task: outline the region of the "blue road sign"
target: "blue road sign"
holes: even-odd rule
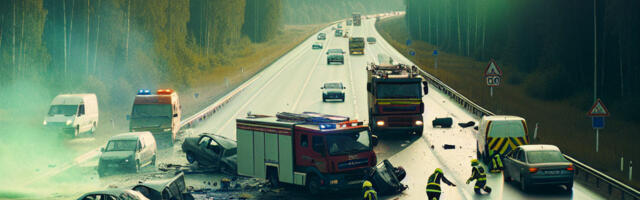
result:
[[[434,50],[433,53],[434,57],[436,55],[438,55],[438,51],[436,50]]]
[[[412,50],[410,50],[409,53],[411,56],[415,56],[416,52]]]
[[[406,42],[406,46],[409,46],[412,42],[409,38]]]
[[[592,127],[595,129],[603,129],[605,126],[605,122],[604,117],[592,117]]]

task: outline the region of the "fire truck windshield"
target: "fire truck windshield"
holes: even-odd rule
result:
[[[421,98],[421,84],[418,82],[409,82],[407,83],[378,83],[376,88],[377,98]]]
[[[334,155],[343,155],[356,153],[370,150],[370,136],[368,130],[363,130],[358,132],[349,132],[336,134],[332,134],[327,136],[327,141],[329,148],[329,154],[333,156]]]

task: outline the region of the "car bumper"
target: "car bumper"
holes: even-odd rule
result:
[[[353,55],[364,55],[364,50],[353,50],[355,51],[350,51],[350,54]]]
[[[112,161],[100,161],[99,165],[97,170],[101,173],[111,173],[125,171],[130,171],[135,170],[135,166],[133,161],[131,159],[129,162],[125,162],[122,160],[114,160]]]
[[[323,94],[323,99],[344,99],[345,96],[344,93],[340,93],[342,94]]]
[[[573,183],[574,175],[572,174],[568,174],[564,175],[546,176],[530,176],[527,181],[529,184],[534,185],[561,185]]]
[[[71,125],[52,125],[49,124],[45,125],[45,130],[49,132],[63,134],[73,135],[75,132],[75,128]]]
[[[422,133],[424,125],[424,121],[422,125],[416,125],[416,121],[423,121],[422,115],[398,115],[400,116],[392,115],[386,115],[382,116],[374,116],[370,117],[371,123],[370,128],[376,132],[409,132]],[[379,121],[384,121],[384,125],[380,126],[376,123]]]

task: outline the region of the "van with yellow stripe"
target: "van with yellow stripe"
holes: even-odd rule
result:
[[[496,152],[502,155],[504,155],[517,147],[521,145],[529,144],[527,127],[525,119],[517,116],[499,115],[493,116],[483,116],[478,128],[478,134],[476,134],[477,144],[477,155],[478,159],[482,159],[486,162],[489,161],[491,156]]]

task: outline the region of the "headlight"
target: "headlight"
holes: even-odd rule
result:
[[[384,126],[385,124],[386,123],[382,120],[380,120],[376,122],[377,126]]]
[[[129,159],[125,159],[125,162],[129,162]]]
[[[67,120],[66,123],[66,125],[71,125],[73,121],[71,120]]]
[[[166,128],[162,130],[166,132],[168,131],[171,131],[171,128]]]
[[[420,120],[416,120],[415,123],[415,125],[420,126],[424,125],[422,124],[424,123]]]
[[[45,119],[43,122],[43,125],[47,125],[47,121]]]

